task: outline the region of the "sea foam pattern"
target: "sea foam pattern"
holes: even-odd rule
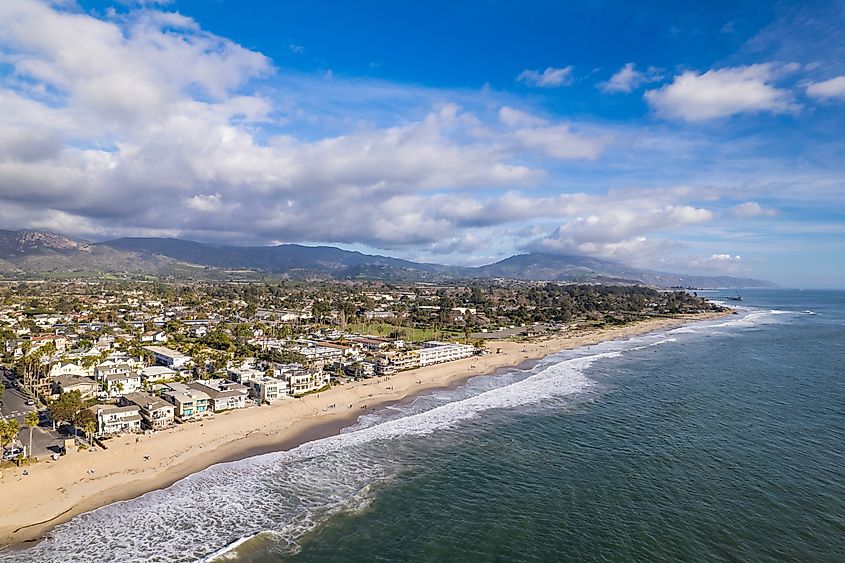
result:
[[[677,342],[677,337],[655,334],[620,342],[605,343],[585,349],[551,356],[526,373],[518,370],[495,377],[477,378],[481,383],[444,394],[436,401],[449,401],[419,412],[398,410],[382,420],[374,418],[345,433],[304,444],[288,452],[277,452],[214,466],[181,480],[167,488],[83,514],[56,528],[49,539],[24,552],[0,552],[1,561],[79,561],[108,560],[116,563],[127,561],[202,561],[260,532],[271,532],[280,545],[295,545],[296,540],[338,511],[354,509],[355,504],[365,502],[371,487],[394,477],[409,466],[413,437],[432,435],[445,436],[458,424],[494,409],[512,409],[562,399],[587,391],[592,383],[585,373],[593,363],[652,346]],[[769,312],[752,312],[742,317],[700,327],[743,328],[765,320]],[[467,391],[476,393],[456,400],[448,400]]]

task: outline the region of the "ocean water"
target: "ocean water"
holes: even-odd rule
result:
[[[755,560],[845,561],[845,291],[758,290],[745,292],[739,315],[551,356],[530,367],[475,378],[459,388],[438,391],[363,417],[339,436],[308,443],[296,449],[214,466],[162,490],[82,515],[57,528],[49,539],[25,551],[0,551],[1,561],[320,561],[677,561]]]

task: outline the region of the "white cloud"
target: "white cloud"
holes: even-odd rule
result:
[[[184,204],[188,207],[197,211],[204,212],[211,212],[220,209],[222,202],[222,195],[218,193],[209,195],[199,194],[186,199]]]
[[[681,119],[692,122],[732,116],[741,113],[766,111],[777,113],[795,111],[797,107],[788,91],[772,85],[777,73],[772,64],[759,64],[747,66],[727,68],[708,71],[700,75],[692,71],[687,71],[675,77],[673,83],[645,92],[645,98],[660,116]]]
[[[553,123],[525,112],[505,106],[500,109],[499,114],[500,121],[512,129],[505,136],[521,149],[559,159],[595,159],[602,153],[610,141],[607,136],[599,134],[588,134],[576,132],[569,124]]]
[[[822,100],[833,99],[845,100],[845,75],[841,75],[821,82],[812,83],[808,85],[806,90],[808,95]]]
[[[607,82],[603,82],[598,85],[600,89],[608,93],[629,93],[645,83],[654,82],[662,79],[657,68],[649,67],[646,72],[636,70],[634,63],[629,62],[613,75]]]
[[[572,73],[574,68],[570,65],[562,68],[547,67],[544,71],[525,69],[517,76],[516,80],[532,86],[543,87],[558,87],[570,84],[573,80]]]
[[[751,218],[767,216],[770,217],[778,214],[776,210],[765,208],[758,203],[753,201],[749,201],[737,205],[732,208],[732,212],[735,216],[743,218]]]

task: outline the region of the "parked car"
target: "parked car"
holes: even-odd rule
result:
[[[28,399],[25,404],[28,406],[33,406],[36,404],[35,400],[31,399]]]
[[[14,461],[19,455],[23,454],[23,449],[14,447],[13,448],[6,450],[3,456],[3,459],[9,461]]]

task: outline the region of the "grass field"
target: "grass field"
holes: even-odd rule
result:
[[[350,323],[346,326],[348,331],[368,335],[386,337],[397,330],[407,342],[420,342],[432,340],[449,340],[464,339],[464,332],[459,330],[424,328],[415,328],[397,325],[380,321],[368,322]]]

